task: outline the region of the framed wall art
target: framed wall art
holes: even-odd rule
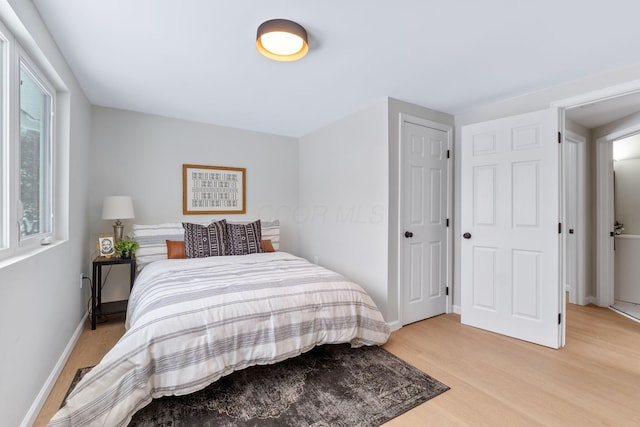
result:
[[[246,214],[246,189],[245,168],[183,164],[183,214]]]
[[[100,256],[107,257],[115,256],[114,238],[110,236],[106,237],[99,237],[99,243],[98,241]]]

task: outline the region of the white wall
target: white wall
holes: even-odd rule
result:
[[[234,220],[281,219],[281,250],[297,253],[297,229],[292,216],[297,207],[298,187],[298,141],[293,138],[211,125],[133,112],[93,106],[93,122],[91,140],[90,211],[93,251],[100,233],[113,234],[113,221],[102,221],[101,214],[103,196],[112,195],[130,195],[133,200],[136,219],[125,221],[125,233],[131,230],[131,223],[148,224],[167,222],[208,222],[213,215],[182,215],[182,164],[227,166],[246,168],[247,213],[243,215],[217,215]],[[103,299],[107,301],[121,299],[128,295],[127,269],[114,269],[104,288]]]
[[[363,286],[372,297],[389,323],[398,325],[402,315],[399,311],[398,252],[399,221],[398,214],[400,175],[399,165],[400,145],[400,113],[407,114],[453,126],[453,116],[394,99],[384,98],[363,109],[307,135],[300,139],[300,247],[302,255],[313,261],[317,256],[319,264],[340,272]]]
[[[48,393],[49,378],[56,369],[60,358],[86,312],[88,289],[80,290],[79,277],[81,272],[88,274],[88,188],[90,117],[90,105],[30,1],[11,1],[0,4],[0,18],[30,51],[39,50],[38,61],[47,60],[57,73],[54,83],[59,91],[58,98],[58,154],[62,154],[61,169],[57,171],[57,190],[62,202],[56,210],[59,219],[68,216],[69,227],[63,223],[58,235],[67,241],[47,248],[25,259],[0,267],[0,340],[2,347],[0,354],[0,424],[10,426],[32,422],[40,409],[39,405]],[[41,67],[50,68],[41,62]]]
[[[364,287],[386,317],[388,262],[388,135],[387,102],[386,97],[361,110],[300,138],[299,165],[300,175],[298,220],[300,232],[300,254],[312,261],[317,257],[319,264],[337,271]]]

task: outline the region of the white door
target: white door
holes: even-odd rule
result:
[[[597,227],[596,234],[597,256],[597,305],[604,307],[608,307],[614,304],[614,285],[615,281],[614,256],[614,226],[615,222],[614,213],[614,179],[613,156],[613,139],[606,136],[596,140],[597,154],[596,172],[597,176]]]
[[[461,233],[461,317],[462,323],[554,348],[562,346],[562,334],[563,292],[560,275],[560,212],[558,120],[557,109],[551,109],[462,127],[461,162]]]
[[[565,282],[565,291],[569,292],[571,303],[575,303],[577,295],[577,241],[575,237],[575,230],[577,226],[577,172],[576,168],[577,164],[577,147],[576,143],[569,140],[565,140],[563,158],[564,163],[565,219],[565,244],[564,248]]]
[[[448,240],[449,160],[448,155],[452,128],[424,120],[403,116],[401,133],[401,217],[401,277],[403,310],[403,325],[444,313],[447,305],[448,265]]]
[[[585,268],[586,250],[585,243],[586,235],[585,216],[587,211],[585,187],[586,138],[566,131],[563,143],[564,200],[565,204],[564,211],[565,218],[563,223],[567,226],[563,227],[564,235],[564,265],[565,291],[569,291],[569,302],[575,304],[586,305],[585,288],[586,275]]]

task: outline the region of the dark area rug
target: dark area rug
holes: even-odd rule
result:
[[[156,399],[133,416],[130,426],[295,426],[327,427],[332,426],[377,426],[448,390],[447,386],[379,347],[364,347],[353,349],[348,345],[324,345],[300,356],[272,365],[250,367],[222,378],[201,391],[185,396],[173,396]],[[78,370],[69,390],[75,385],[90,368],[83,368]]]

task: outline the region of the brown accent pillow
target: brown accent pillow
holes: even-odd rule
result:
[[[182,259],[186,258],[185,247],[185,241],[176,241],[166,240],[167,250],[167,259]]]
[[[272,244],[271,240],[261,240],[261,248],[263,252],[275,252],[275,250]]]

